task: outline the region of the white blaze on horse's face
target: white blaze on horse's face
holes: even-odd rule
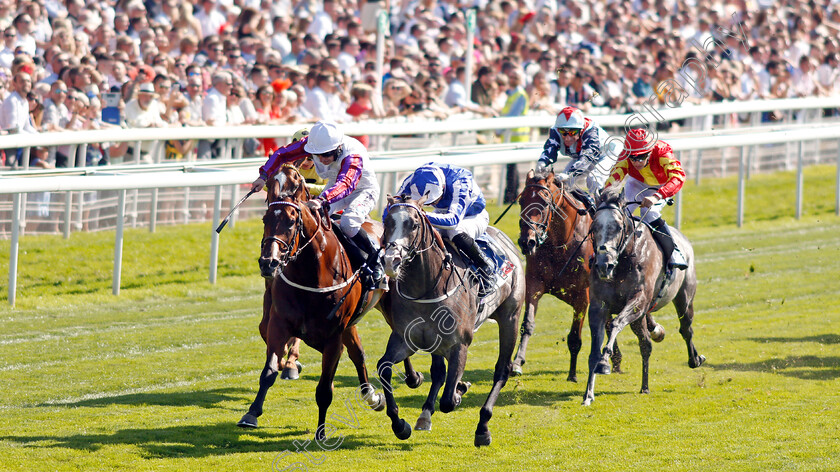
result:
[[[391,210],[385,220],[385,252],[383,257],[386,274],[390,277],[397,277],[401,262],[406,259],[408,255],[411,242],[415,240],[414,233],[416,230],[416,223],[407,207],[398,207]]]
[[[612,278],[612,273],[617,265],[618,257],[618,246],[621,242],[622,231],[622,227],[619,210],[601,210],[596,213],[592,228],[595,253],[595,267],[599,277],[603,280],[608,280]]]

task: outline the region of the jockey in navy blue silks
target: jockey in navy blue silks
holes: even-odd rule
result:
[[[471,172],[466,169],[452,165],[431,162],[420,167],[403,181],[398,194],[407,196],[416,201],[428,193],[425,205],[434,207],[433,212],[426,212],[426,216],[442,235],[453,242],[459,250],[466,254],[477,268],[486,276],[491,275],[493,265],[474,240],[485,232],[489,224],[489,215],[485,209],[485,199]]]
[[[591,196],[602,189],[616,158],[615,153],[608,152],[604,147],[609,135],[589,118],[585,118],[583,114],[579,109],[572,107],[566,107],[558,114],[554,126],[550,128],[549,135],[538,161],[537,168],[538,173],[557,161],[558,155],[568,156],[570,160],[563,172],[572,176],[586,174],[588,195],[573,189],[573,194],[585,204],[595,206]]]

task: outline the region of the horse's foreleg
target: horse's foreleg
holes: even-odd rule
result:
[[[435,410],[435,405],[440,388],[443,386],[446,379],[446,366],[443,356],[432,354],[431,375],[432,383],[426,400],[422,408],[422,412],[415,425],[415,430],[431,430],[431,418]]]
[[[408,387],[412,389],[418,388],[424,381],[424,377],[422,373],[415,370],[409,358],[406,358],[404,362],[405,374],[405,382]]]
[[[270,312],[272,308],[272,301],[271,292],[272,280],[265,280],[265,290],[263,300],[263,312],[261,321],[259,325],[259,331],[263,340],[267,343],[268,329],[268,325],[270,317]]]
[[[287,357],[283,360],[281,360],[282,373],[281,374],[281,379],[285,379],[294,380],[298,379],[302,367],[299,362],[299,353],[300,339],[295,337],[291,337],[287,344]]]
[[[624,327],[644,316],[644,310],[648,305],[648,301],[642,292],[638,292],[634,297],[630,298],[625,306],[612,321],[608,321],[609,327],[607,330],[609,334],[608,339],[603,351],[602,357],[597,367],[597,373],[605,375],[610,374],[610,365],[609,360],[613,353],[618,335]]]
[[[238,423],[239,427],[253,428],[257,428],[257,419],[263,412],[263,405],[269,388],[275,383],[279,369],[279,361],[285,354],[286,344],[290,336],[288,329],[276,322],[267,325],[267,335],[266,362],[260,376],[259,389],[256,397],[249,410]]]
[[[541,283],[537,282],[530,282],[535,277],[526,277],[526,308],[521,325],[520,330],[521,336],[520,341],[513,364],[513,371],[514,375],[522,375],[522,367],[526,362],[525,358],[529,339],[533,334],[535,326],[535,315],[538,307],[539,301],[543,294],[543,288]]]
[[[337,336],[325,345],[322,356],[322,373],[316,388],[316,400],[319,410],[318,424],[315,437],[316,442],[326,440],[325,428],[326,414],[333,398],[333,381],[343,348],[340,338]]]
[[[631,328],[636,335],[639,341],[640,352],[642,359],[642,383],[640,391],[641,394],[650,394],[648,383],[649,375],[649,358],[652,351],[652,344],[649,330],[648,329],[646,317],[642,317],[631,323]]]
[[[705,362],[705,356],[699,354],[693,343],[693,330],[692,326],[694,313],[693,306],[693,300],[688,299],[688,295],[680,292],[675,299],[674,302],[680,322],[680,332],[686,343],[689,358],[688,363],[691,368],[697,368]]]
[[[485,402],[480,411],[480,418],[475,435],[474,443],[475,447],[485,446],[491,444],[491,435],[488,425],[493,413],[493,409],[501,390],[505,386],[512,369],[511,357],[516,341],[516,320],[520,306],[514,302],[514,307],[505,319],[497,318],[499,329],[499,354],[494,372],[494,384]]]
[[[365,361],[365,356],[363,348],[355,326],[351,326],[342,333],[342,342],[347,349],[348,355],[356,368],[362,397],[369,406],[376,411],[382,411],[385,406],[385,402],[384,397],[375,394],[375,390],[369,381]]]
[[[397,363],[401,362],[414,353],[402,338],[393,331],[391,334],[384,354],[377,364],[377,372],[381,382],[386,400],[386,412],[392,423],[392,429],[397,437],[402,440],[408,439],[411,434],[411,428],[409,424],[399,417],[399,410],[393,394],[392,382],[393,366]]]
[[[601,305],[601,301],[591,301],[588,314],[591,337],[591,348],[588,361],[589,367],[589,371],[586,390],[582,405],[589,406],[594,399],[594,390],[596,371],[601,358],[601,349],[604,339],[605,325],[607,321],[608,311]]]
[[[612,372],[619,374],[624,373],[621,369],[622,354],[619,346],[616,342],[612,354],[611,353],[610,358],[612,365]],[[611,323],[607,322],[605,325],[605,329],[607,338],[610,338],[613,328]]]
[[[567,339],[567,344],[570,355],[570,366],[567,381],[577,382],[576,369],[578,356],[582,346],[582,340],[581,333],[589,303],[588,293],[583,296],[577,298],[572,305],[574,312],[572,324]]]
[[[456,344],[451,348],[448,359],[448,368],[446,382],[442,396],[440,400],[440,411],[444,413],[448,413],[454,410],[461,402],[461,397],[469,387],[469,384],[460,382],[464,371],[467,354],[467,344],[462,343]]]

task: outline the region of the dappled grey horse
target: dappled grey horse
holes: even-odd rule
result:
[[[402,419],[391,388],[392,366],[421,350],[432,353],[431,377],[432,386],[415,429],[430,429],[437,393],[446,381],[440,404],[443,414],[452,411],[460,402],[469,385],[461,381],[464,371],[468,347],[472,342],[474,330],[486,319],[491,318],[499,324],[499,355],[495,366],[493,386],[481,410],[474,442],[475,446],[490,445],[491,436],[488,426],[493,407],[512,370],[511,358],[516,342],[518,316],[523,304],[525,289],[524,273],[515,246],[505,234],[491,227],[486,231],[502,245],[508,262],[502,284],[481,301],[478,296],[475,282],[460,256],[450,256],[441,237],[421,209],[425,196],[415,203],[407,199],[389,197],[387,214],[384,219],[385,270],[391,276],[389,302],[385,308],[393,319],[392,330],[385,353],[378,363],[378,371],[386,396],[386,411],[392,422],[392,429],[399,439],[409,439],[412,428]]]
[[[687,239],[676,229],[671,229],[675,244],[683,251],[689,267],[684,270],[675,270],[667,287],[662,289],[665,274],[663,256],[648,226],[636,222],[627,212],[623,189],[611,187],[602,191],[591,230],[595,255],[594,266],[590,276],[590,296],[589,319],[592,338],[589,365],[590,370],[583,405],[589,405],[594,399],[595,374],[610,374],[609,358],[613,351],[618,333],[629,323],[638,338],[642,357],[642,380],[641,393],[648,393],[648,361],[652,349],[651,336],[653,330],[657,341],[665,336],[649,315],[673,301],[680,323],[680,332],[686,342],[690,368],[699,367],[706,359],[697,352],[692,340],[693,302],[697,286],[693,249]],[[601,352],[605,325],[611,314],[618,314],[613,320],[608,341]]]

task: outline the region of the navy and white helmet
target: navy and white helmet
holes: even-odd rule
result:
[[[432,203],[438,200],[443,194],[445,187],[445,177],[442,170],[439,167],[431,165],[423,165],[416,170],[413,174],[406,179],[401,190],[401,194],[410,195],[412,200],[418,200],[424,195],[428,193],[427,203]]]

